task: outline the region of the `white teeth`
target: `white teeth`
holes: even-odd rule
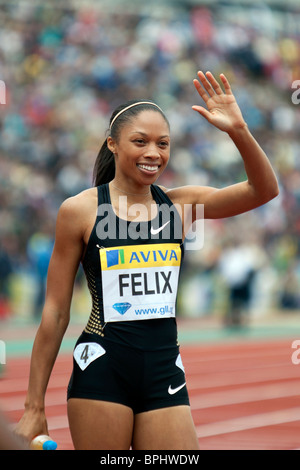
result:
[[[156,165],[157,166],[152,166],[139,164],[138,167],[149,171],[153,171],[153,172],[158,170],[158,166]]]

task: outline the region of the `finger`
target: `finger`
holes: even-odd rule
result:
[[[220,95],[223,94],[223,91],[220,85],[211,72],[207,72],[206,75],[208,79],[216,94]]]
[[[202,71],[199,71],[198,74],[197,74],[203,86],[211,98],[215,93],[211,85],[207,79],[205,75]]]
[[[210,98],[210,97],[203,88],[197,79],[194,79],[193,82],[196,89],[199,94],[204,101],[206,103]]]
[[[232,93],[231,87],[228,80],[227,79],[224,74],[220,74],[220,77],[222,82],[224,86],[225,92],[226,94],[231,95]]]
[[[196,111],[206,119],[209,121],[211,117],[211,115],[209,111],[203,107],[196,105],[191,107],[193,108],[192,109]]]

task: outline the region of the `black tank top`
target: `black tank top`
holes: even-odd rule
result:
[[[178,282],[184,252],[182,238],[182,222],[179,212],[165,193],[157,185],[151,185],[152,196],[156,204],[157,212],[153,219],[145,222],[136,222],[120,219],[114,212],[111,202],[108,183],[98,187],[98,212],[82,263],[92,300],[92,310],[85,331],[99,335],[109,340],[133,347],[148,350],[169,348],[177,344],[177,328],[175,316]]]

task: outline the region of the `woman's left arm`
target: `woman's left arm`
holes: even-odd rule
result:
[[[204,218],[223,218],[237,215],[255,208],[269,201],[278,195],[279,191],[276,176],[267,156],[249,130],[234,96],[229,83],[225,76],[221,73],[220,77],[224,86],[224,91],[211,73],[198,72],[199,80],[194,80],[194,86],[208,108],[196,105],[191,107],[217,128],[228,134],[238,149],[243,160],[247,177],[246,181],[228,186],[220,189],[210,187],[190,186],[175,189],[168,192],[173,200],[186,204],[204,204]]]

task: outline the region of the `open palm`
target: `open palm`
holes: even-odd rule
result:
[[[211,72],[207,72],[206,75],[200,70],[198,73],[199,80],[194,78],[193,83],[198,93],[206,104],[207,109],[196,104],[191,108],[198,112],[204,117],[213,125],[223,131],[228,132],[245,127],[246,124],[243,118],[241,111],[231,90],[230,84],[224,74],[219,75],[224,86],[224,91]]]

